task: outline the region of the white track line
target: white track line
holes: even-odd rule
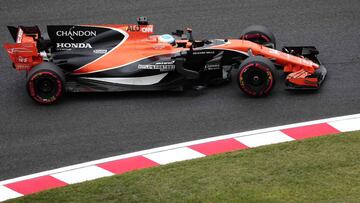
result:
[[[106,170],[96,166],[87,166],[89,167],[80,168],[55,174],[51,175],[51,176],[60,180],[66,183],[71,184],[77,183],[85,181],[92,180],[103,177],[114,175],[114,174]]]
[[[347,120],[333,121],[328,123],[328,124],[342,132],[344,132],[360,130],[360,118],[358,118],[356,119]]]
[[[166,151],[164,151],[148,154],[143,156],[149,159],[162,165],[179,161],[182,161],[197,158],[204,157],[205,155],[200,153],[196,151],[186,147],[181,147],[183,148],[178,148]]]
[[[0,202],[3,201],[7,200],[8,199],[16,198],[22,196],[23,196],[23,195],[12,190],[4,186],[0,185]]]
[[[270,132],[262,133],[254,135],[249,136],[245,136],[236,138],[235,139],[249,147],[255,147],[272,144],[290,141],[296,140],[295,139],[285,134],[280,131],[272,131]]]

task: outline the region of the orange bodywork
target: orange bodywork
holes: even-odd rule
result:
[[[153,35],[153,25],[133,25],[104,25],[100,26],[96,25],[89,25],[96,27],[102,27],[119,31],[125,34],[126,38],[123,43],[117,46],[103,57],[88,64],[74,71],[74,74],[84,74],[96,72],[118,68],[140,60],[146,58],[159,55],[168,54],[172,54],[177,52],[189,50],[192,44],[187,40],[178,40],[177,43],[185,43],[187,48],[180,48],[158,40],[158,35]],[[319,65],[307,59],[295,56],[248,41],[239,39],[231,39],[222,45],[212,46],[206,49],[219,49],[247,53],[250,49],[253,55],[261,55],[267,58],[274,60],[276,64],[283,65],[285,74],[304,70],[310,75],[314,73],[317,68],[319,68]]]
[[[253,55],[260,55],[273,60],[275,63],[284,66],[283,71],[290,74],[286,78],[287,81],[297,86],[312,87],[318,87],[319,83],[318,78],[312,78],[306,77],[315,73],[316,69],[318,69],[319,65],[306,58],[296,56],[289,54],[257,44],[250,41],[244,40],[230,40],[227,44],[216,46],[217,49],[233,50],[245,52],[251,51]]]
[[[17,71],[18,70],[24,70],[28,71],[34,66],[39,64],[43,62],[43,60],[39,53],[37,48],[36,43],[37,36],[28,36],[23,33],[20,28],[17,38],[17,43],[13,44],[9,44],[9,43],[4,44],[4,48],[5,48]]]
[[[97,27],[102,27],[116,30],[123,33],[126,37],[123,43],[117,46],[109,52],[103,57],[102,56],[100,60],[96,60],[74,71],[74,74],[83,74],[92,73],[100,71],[108,70],[121,67],[140,60],[146,58],[159,55],[176,53],[186,49],[182,48],[178,48],[174,47],[168,43],[158,41],[158,36],[153,35],[153,25],[109,25],[97,26],[91,25]],[[132,26],[134,29],[129,30]]]
[[[319,68],[319,65],[307,59],[295,56],[273,49],[254,43],[250,41],[244,40],[230,39],[227,44],[215,46],[212,48],[220,49],[237,51],[248,52],[250,49],[253,55],[260,55],[265,57],[271,59],[275,60],[275,63],[279,64],[284,66],[284,72],[290,73],[291,72],[295,72],[301,70],[303,70],[311,74],[315,73],[315,69]]]
[[[318,79],[316,78],[308,78],[307,76],[311,75],[310,73],[305,71],[306,70],[301,69],[295,72],[290,73],[287,77],[287,81],[293,84],[300,86],[306,86],[317,87],[318,85]]]

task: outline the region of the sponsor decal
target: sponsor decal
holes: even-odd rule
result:
[[[56,43],[57,46],[56,47],[57,50],[63,50],[80,49],[86,49],[91,48],[93,47],[89,44],[91,43]]]
[[[31,68],[31,66],[27,64],[18,64],[18,63],[15,65],[17,70],[26,70]]]
[[[211,54],[215,54],[215,51],[200,51],[198,52],[193,52],[193,55],[200,55]]]
[[[60,30],[56,31],[56,36],[61,37],[68,37],[73,40],[74,40],[74,37],[93,37],[97,35],[96,31],[94,30],[76,30],[76,27],[74,26],[72,26],[69,30],[65,31],[64,30]]]
[[[106,50],[96,49],[98,50],[94,50],[93,53],[98,54],[103,54],[107,53],[107,50]]]
[[[151,33],[153,32],[153,26],[151,25],[146,26],[134,25],[129,25],[126,30],[128,32],[136,32]]]
[[[220,64],[209,64],[205,65],[205,70],[219,70],[220,68]]]
[[[145,70],[158,70],[162,72],[169,71],[173,71],[175,70],[175,66],[174,61],[170,61],[172,62],[159,62],[155,64],[148,65],[144,65],[140,64],[138,65],[138,69]]]
[[[25,57],[19,56],[17,58],[17,62],[22,63],[28,63],[29,61],[29,59]]]
[[[23,31],[20,27],[18,30],[16,43],[21,43],[22,42],[23,32]]]

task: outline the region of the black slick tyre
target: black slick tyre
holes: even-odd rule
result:
[[[243,30],[240,36],[240,39],[248,40],[256,43],[262,45],[272,48],[276,49],[276,39],[274,35],[269,29],[264,26],[260,25],[252,25]]]
[[[52,104],[58,102],[62,96],[64,92],[65,78],[64,74],[61,69],[54,64],[48,62],[44,62],[32,68],[29,72],[27,76],[27,90],[29,95],[32,99],[38,103],[43,104]]]
[[[268,59],[264,57],[260,56],[251,56],[245,60],[241,63],[237,77],[237,81],[240,89],[246,94],[250,96],[257,97],[267,96],[273,88],[275,84],[274,74],[273,71],[275,68],[272,62]]]

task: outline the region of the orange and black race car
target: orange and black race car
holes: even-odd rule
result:
[[[274,85],[274,71],[276,67],[282,69],[286,76],[286,89],[319,89],[326,75],[326,70],[316,57],[318,53],[315,47],[285,47],[280,51],[275,49],[276,43],[274,35],[266,28],[262,26],[250,26],[242,32],[239,39],[226,39],[194,40],[191,29],[179,30],[171,34],[153,35],[153,25],[150,25],[145,17],[140,17],[137,24],[111,25],[47,25],[47,34],[41,32],[37,26],[7,26],[16,43],[8,43],[4,45],[11,59],[16,70],[25,71],[27,75],[27,89],[30,96],[37,102],[44,104],[50,104],[59,100],[64,92],[83,92],[175,90],[181,90],[185,87],[200,87],[220,84],[230,80],[232,69],[238,69],[237,80],[240,89],[248,95],[257,97],[269,94]]]

